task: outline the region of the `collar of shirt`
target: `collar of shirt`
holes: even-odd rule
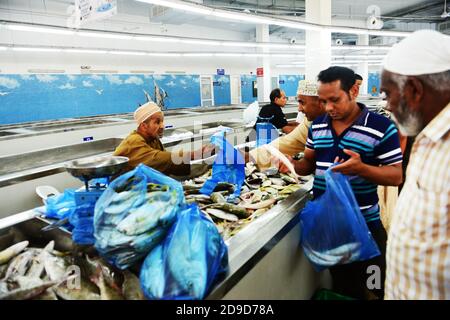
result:
[[[357,119],[355,120],[351,126],[356,125],[365,126],[366,124],[367,119],[369,111],[367,107],[364,104],[357,102],[358,107],[360,108],[361,112]],[[325,119],[329,126],[331,127],[331,123],[332,119],[327,113],[325,116]]]
[[[419,139],[425,136],[434,142],[438,142],[450,129],[450,103],[448,103],[446,107],[426,126],[418,136],[417,139]]]

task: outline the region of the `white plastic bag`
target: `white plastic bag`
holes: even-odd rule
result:
[[[259,115],[259,106],[258,101],[256,101],[252,103],[243,111],[243,119],[246,124],[250,124],[253,125],[256,123],[258,115]]]

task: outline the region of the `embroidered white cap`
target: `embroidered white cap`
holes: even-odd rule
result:
[[[139,125],[140,124],[149,118],[149,117],[158,112],[162,112],[160,108],[153,102],[150,101],[143,105],[138,108],[134,113],[134,118],[138,124]]]
[[[434,30],[420,30],[413,33],[398,43],[393,46],[384,59],[384,69],[390,72],[402,75],[407,75],[412,76],[438,73],[450,70],[450,37]]]
[[[311,96],[318,96],[318,86],[316,82],[314,82],[307,80],[300,80],[298,84],[297,95],[302,94],[300,95]]]

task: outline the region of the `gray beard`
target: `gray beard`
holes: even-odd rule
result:
[[[402,135],[407,136],[416,136],[422,131],[423,127],[423,121],[421,117],[417,112],[413,112],[408,109],[404,101],[400,101],[399,106],[397,110],[397,116],[395,116],[393,112],[391,115],[394,121],[397,124]]]

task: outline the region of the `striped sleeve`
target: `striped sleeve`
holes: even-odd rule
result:
[[[400,147],[400,143],[398,131],[395,125],[391,123],[386,130],[383,135],[381,139],[379,144],[374,148],[374,154],[380,164],[385,165],[391,165],[403,162],[402,161],[402,152]]]
[[[311,126],[308,131],[308,135],[306,143],[306,148],[308,148],[314,150],[314,144],[312,132],[312,126]]]

